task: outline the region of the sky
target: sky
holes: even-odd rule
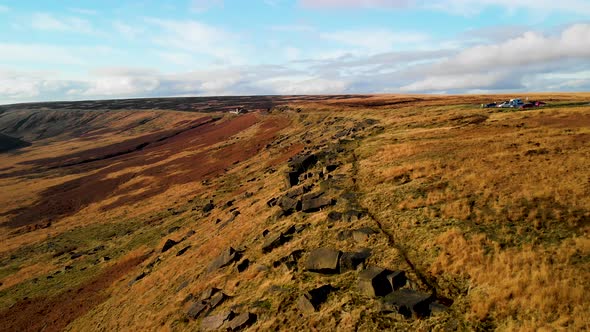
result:
[[[0,104],[37,101],[105,99],[140,97],[291,94],[435,93],[440,94],[525,92],[530,91],[590,91],[590,0],[217,0],[156,1],[152,0],[46,0],[0,0]]]

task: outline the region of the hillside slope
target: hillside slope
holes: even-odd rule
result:
[[[3,158],[0,163],[0,240],[0,331],[188,330],[446,330],[582,330],[590,328],[590,305],[584,296],[590,280],[590,143],[590,94],[530,95],[550,102],[546,108],[522,111],[478,108],[491,96],[300,96],[251,99],[252,112],[240,116],[226,113],[237,104],[235,98],[191,99],[191,103],[214,103],[217,108],[188,112],[172,112],[173,100],[158,101],[167,110],[152,110],[134,103],[133,110],[106,111],[109,103],[92,110],[43,110],[21,106],[3,111],[0,124],[34,140],[26,153]],[[53,123],[60,123],[61,131],[45,130]]]
[[[30,146],[30,143],[27,142],[10,136],[6,135],[0,133],[0,153],[17,149],[24,147]]]

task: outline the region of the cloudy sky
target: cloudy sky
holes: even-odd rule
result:
[[[31,101],[166,96],[282,94],[397,93],[489,93],[513,91],[590,91],[590,0],[194,0],[172,1],[140,0],[72,0],[66,1],[0,0],[0,104]]]

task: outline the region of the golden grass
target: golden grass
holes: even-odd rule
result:
[[[138,203],[105,211],[101,209],[118,197],[94,203],[54,224],[51,228],[15,236],[5,234],[0,252],[7,254],[24,245],[41,243],[50,237],[89,225],[134,219],[145,220],[147,225],[136,232],[159,232],[160,239],[152,244],[156,251],[143,265],[110,287],[110,298],[71,324],[68,330],[143,330],[176,331],[197,329],[199,322],[185,319],[186,305],[180,303],[190,293],[197,295],[208,287],[219,287],[232,297],[220,309],[243,305],[247,309],[259,301],[269,308],[262,310],[254,330],[300,329],[305,330],[376,330],[385,328],[416,331],[496,328],[500,330],[588,330],[590,309],[583,291],[589,288],[590,248],[588,217],[590,209],[589,161],[590,107],[569,107],[504,113],[473,107],[483,101],[504,99],[508,96],[380,96],[363,99],[292,104],[304,111],[268,115],[290,118],[292,125],[279,133],[288,137],[281,145],[262,150],[257,157],[242,161],[208,183],[195,182],[172,186],[162,193]],[[436,278],[440,293],[456,300],[448,314],[417,321],[379,314],[377,301],[364,298],[355,289],[356,273],[328,277],[282,268],[261,269],[297,249],[309,250],[325,245],[349,252],[362,246],[351,240],[337,241],[336,233],[355,227],[377,227],[368,217],[353,224],[337,223],[328,228],[325,211],[307,215],[295,215],[275,221],[270,216],[276,211],[264,203],[284,191],[281,175],[287,166],[280,153],[294,153],[306,146],[329,140],[337,129],[324,123],[343,117],[343,123],[370,118],[379,119],[385,131],[360,141],[355,152],[359,163],[356,185],[348,178],[346,188],[358,187],[362,202],[394,235],[397,243],[420,271]],[[0,196],[0,203],[26,205],[45,187],[67,181],[67,176],[50,179],[3,179],[0,186],[14,189],[12,196]],[[416,279],[399,251],[381,234],[363,245],[375,250],[367,263],[404,271]],[[300,292],[327,283],[342,287],[315,315],[301,316],[293,304]],[[244,247],[252,267],[243,273],[228,268],[206,275],[206,266],[227,246]],[[262,230],[280,231],[294,223],[310,223],[309,227],[289,242],[266,255],[260,251]],[[34,155],[26,153],[5,162],[7,166],[55,153],[64,155],[68,149],[84,149],[82,142],[72,141],[56,152],[33,146]],[[32,256],[21,270],[4,280],[20,281],[45,272]],[[590,94],[536,94],[530,98],[563,101],[585,101]],[[255,125],[217,146],[248,141],[265,128]],[[159,250],[168,237],[178,240],[191,228],[196,234],[170,251],[159,255]],[[158,256],[162,261],[144,279],[128,288],[127,283]],[[227,221],[232,214],[222,205],[231,199],[241,215],[221,230],[215,220]],[[156,123],[167,128],[180,121],[200,115],[162,116]],[[353,171],[351,158],[341,155],[343,165],[335,172],[350,175]],[[205,217],[198,207],[212,198],[217,208]],[[93,142],[92,147],[126,138],[134,132]],[[202,150],[181,150],[160,165]],[[177,250],[189,244],[193,247],[182,256],[174,257]],[[143,167],[122,169],[117,175],[141,171]],[[485,122],[469,124],[470,119],[486,116]],[[152,178],[133,178],[124,187]],[[175,289],[186,280],[190,285],[179,292]],[[182,227],[171,235],[165,231],[172,226]],[[136,234],[112,241],[131,241]],[[277,170],[274,174],[265,173],[270,165]],[[169,208],[180,212],[177,216],[166,212]],[[312,144],[300,144],[309,138]],[[24,186],[33,189],[27,195]],[[255,195],[245,198],[245,191]],[[346,209],[341,204],[335,210]]]

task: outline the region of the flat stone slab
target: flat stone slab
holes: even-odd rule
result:
[[[237,252],[231,247],[229,247],[223,251],[209,266],[207,271],[212,272],[218,269],[226,266],[230,264],[239,258]]]
[[[387,277],[392,271],[382,268],[375,266],[369,266],[364,270],[359,273],[358,282],[359,291],[363,294],[371,297],[375,297],[384,296],[392,292],[393,288],[390,283]]]
[[[254,314],[248,312],[244,312],[246,313],[239,314],[228,323],[228,328],[232,331],[237,331],[245,328],[256,322],[257,316]]]
[[[413,316],[420,317],[428,316],[430,313],[429,305],[434,299],[431,294],[424,293],[409,289],[401,289],[388,295],[382,299],[382,311],[391,312],[397,312],[409,318]]]
[[[203,313],[205,312],[208,307],[205,301],[199,301],[194,303],[188,308],[187,315],[189,318],[196,319]]]
[[[201,322],[201,326],[200,326],[202,331],[214,331],[220,329],[226,322],[230,320],[234,317],[234,313],[232,311],[228,311],[217,315],[209,316],[205,317]]]
[[[282,233],[281,232],[277,232],[277,233],[267,235],[265,239],[265,241],[262,246],[262,250],[264,253],[268,253],[272,251],[274,249],[282,245],[286,240]]]
[[[339,259],[342,253],[341,251],[330,248],[320,248],[312,251],[308,257],[305,265],[305,269],[309,271],[321,273],[331,274],[339,272]]]

